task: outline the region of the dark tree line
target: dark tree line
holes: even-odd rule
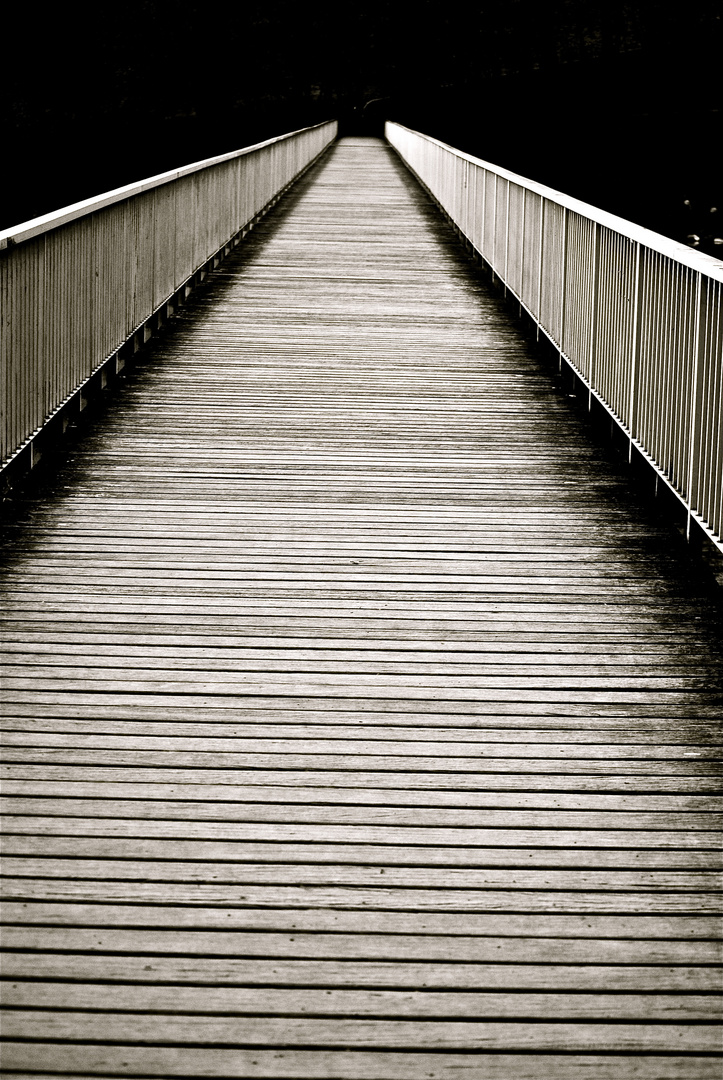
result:
[[[1,225],[6,226],[141,177],[334,116],[340,117],[345,131],[379,132],[383,116],[390,116],[469,151],[680,239],[697,231],[709,246],[715,230],[717,151],[719,140],[721,14],[717,2],[700,0],[679,9],[648,0],[498,0],[465,8],[436,0],[419,0],[413,8],[388,0],[341,4],[210,0],[129,0],[88,13],[88,8],[18,9],[18,31],[5,55],[2,108],[6,170]]]

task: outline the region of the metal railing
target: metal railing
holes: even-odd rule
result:
[[[587,388],[589,405],[596,397],[627,434],[631,454],[634,447],[683,502],[689,514],[720,550],[723,518],[723,262],[392,122],[386,124],[386,137],[398,154],[571,366]]]
[[[174,170],[73,205],[0,233],[0,391],[2,395],[2,423],[0,427],[0,462],[7,464],[123,345],[206,264],[248,226],[336,137],[337,126],[335,120]]]

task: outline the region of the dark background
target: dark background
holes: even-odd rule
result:
[[[718,180],[721,139],[721,4],[712,0],[697,0],[674,9],[658,0],[626,3],[621,0],[498,0],[464,7],[439,0],[419,0],[412,5],[391,2],[335,3],[128,0],[119,5],[38,8],[18,6],[3,56],[3,192],[0,229],[149,175],[337,116],[345,133],[379,133],[387,116],[474,154],[685,242],[690,233],[700,236],[700,249],[722,258],[723,202]]]

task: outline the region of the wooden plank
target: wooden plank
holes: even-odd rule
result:
[[[332,531],[324,541],[317,536],[304,537],[300,530],[283,530],[286,540],[282,541],[277,531],[265,537],[260,529],[252,539],[208,538],[208,547],[201,562],[194,540],[163,535],[162,531],[155,537],[130,535],[119,528],[115,534],[58,531],[43,538],[41,529],[36,550],[43,553],[43,567],[51,566],[57,570],[88,564],[98,569],[111,565],[129,568],[156,566],[211,566],[236,569],[240,566],[259,568],[270,566],[290,567],[314,565],[396,569],[399,563],[407,570],[435,570],[439,573],[482,570],[511,573],[529,573],[529,567],[541,568],[549,572],[569,572],[580,577],[619,575],[633,566],[659,579],[661,560],[627,559],[617,550],[581,546],[516,548],[512,542],[506,543],[504,552],[491,549],[488,531],[465,543],[450,531],[437,540],[422,533],[403,542],[395,533],[374,533],[349,539]],[[21,553],[21,545],[5,544],[8,553]],[[124,558],[118,558],[118,540],[122,540]],[[674,562],[669,558],[662,563],[667,568],[674,568]]]
[[[599,792],[627,792],[720,793],[720,778],[716,775],[660,775],[660,765],[656,774],[644,775],[637,771],[628,776],[622,771],[611,768],[608,774],[592,771],[577,775],[571,772],[521,773],[517,761],[515,773],[477,770],[473,772],[426,772],[405,773],[402,768],[386,771],[298,768],[265,769],[259,765],[248,769],[174,768],[169,766],[149,768],[133,763],[131,768],[124,766],[99,766],[89,759],[88,764],[21,764],[0,766],[0,774],[5,782],[12,780],[101,783],[151,783],[163,790],[165,785],[185,784],[203,786],[207,784],[226,787],[231,793],[239,785],[287,785],[291,788],[313,784],[335,789],[394,789],[401,783],[411,790],[446,792],[479,791],[481,786],[488,792],[506,791]]]
[[[318,987],[328,988],[427,989],[462,991],[504,991],[599,992],[603,984],[609,992],[652,993],[671,992],[720,993],[719,970],[706,966],[671,965],[517,964],[486,964],[443,962],[296,959],[280,958],[275,959],[179,956],[72,953],[46,953],[36,951],[8,952],[3,962],[6,979],[27,978],[30,969],[34,979],[56,981],[74,980],[116,983]]]
[[[613,603],[602,593],[597,603],[591,598],[577,604],[570,600],[522,599],[514,594],[508,598],[483,589],[476,593],[458,592],[442,599],[435,593],[420,589],[379,590],[376,596],[365,596],[358,590],[308,588],[313,599],[303,595],[304,591],[260,585],[257,590],[227,587],[216,596],[205,595],[203,591],[182,593],[170,586],[154,595],[151,585],[134,593],[109,583],[103,587],[69,586],[66,592],[53,587],[20,590],[7,588],[5,603],[24,607],[42,605],[47,613],[92,616],[100,604],[106,605],[109,615],[138,615],[158,621],[165,615],[209,621],[225,617],[255,616],[259,625],[275,613],[287,620],[297,618],[355,619],[366,615],[370,622],[395,627],[433,623],[429,617],[462,625],[520,621],[530,623],[539,633],[540,623],[559,625],[571,617],[586,625],[591,632],[600,623],[617,626],[622,624],[643,630],[651,621],[671,633],[690,612],[683,604],[669,604],[665,619],[655,619],[655,605]],[[519,591],[525,598],[528,591],[523,586]],[[417,605],[417,615],[411,605]]]
[[[304,723],[304,713],[279,710],[270,724],[268,714],[256,716],[249,710],[245,719],[218,722],[215,714],[206,720],[200,715],[197,723],[175,722],[170,715],[166,723],[147,719],[140,725],[136,719],[116,720],[99,717],[67,719],[60,716],[42,716],[42,707],[37,707],[35,717],[5,715],[0,722],[2,732],[25,733],[25,743],[30,745],[30,734],[79,735],[139,736],[140,731],[146,737],[215,739],[232,736],[306,738],[358,738],[361,733],[368,739],[465,741],[469,743],[496,742],[501,738],[508,742],[582,744],[609,745],[613,743],[650,745],[652,754],[672,753],[675,747],[717,747],[721,739],[720,732],[704,722],[673,725],[667,718],[636,722],[631,718],[626,729],[598,717],[589,717],[585,726],[582,719],[556,717],[546,721],[546,727],[533,727],[529,716],[522,732],[524,717],[512,716],[501,718],[479,716],[469,719],[470,727],[458,727],[449,715],[437,719],[420,717],[417,724],[413,715],[365,714],[360,715],[337,713],[332,724],[328,712],[321,723]],[[20,742],[20,736],[14,733],[7,741],[8,745]],[[651,737],[652,728],[660,736],[656,744]],[[322,714],[312,714],[312,719],[322,720]]]
[[[714,964],[721,961],[721,948],[718,943],[698,940],[643,940],[558,937],[527,939],[523,937],[479,936],[419,934],[327,933],[294,929],[289,933],[213,930],[188,930],[46,927],[7,926],[3,933],[5,949],[101,953],[155,954],[189,956],[324,958],[355,960],[359,959],[436,961],[443,962],[533,964],[629,964],[633,965]]]
[[[633,1020],[677,1023],[695,1021],[713,1022],[723,1018],[723,1000],[720,996],[706,995],[639,994],[465,993],[427,991],[335,990],[223,987],[108,985],[101,983],[41,983],[16,981],[0,985],[0,996],[7,1007],[78,1010],[249,1015],[290,1015],[402,1017],[425,1018],[479,1018],[551,1020]]]
[[[546,791],[450,790],[383,787],[311,787],[302,776],[295,786],[245,782],[222,784],[107,782],[5,780],[7,812],[34,812],[53,815],[61,804],[73,815],[76,803],[81,816],[107,816],[105,812],[86,815],[86,808],[112,809],[115,804],[123,807],[123,816],[214,817],[218,820],[267,820],[280,811],[285,821],[327,821],[330,814],[336,823],[363,821],[376,824],[463,825],[490,827],[528,825],[527,812],[534,809],[538,826],[589,827],[594,813],[609,827],[654,828],[659,823],[668,827],[696,829],[720,825],[719,799],[710,795]]]
[[[377,824],[365,821],[365,815],[357,813],[354,824],[340,824],[338,814],[317,815],[312,809],[307,815],[313,823],[291,823],[285,808],[276,806],[267,815],[268,821],[247,821],[237,812],[229,823],[218,820],[221,813],[215,803],[210,808],[215,820],[198,822],[194,806],[187,806],[187,820],[172,820],[185,817],[169,808],[168,816],[154,816],[152,808],[157,804],[145,804],[146,812],[114,817],[125,808],[116,804],[76,806],[75,811],[83,816],[63,816],[74,812],[66,804],[69,800],[59,800],[51,805],[53,812],[50,816],[5,814],[5,836],[39,836],[132,838],[149,839],[154,838],[209,841],[228,840],[240,842],[315,842],[442,847],[502,847],[616,849],[656,848],[716,851],[720,846],[721,831],[700,829],[693,835],[687,830],[666,830],[664,822],[653,822],[659,828],[630,827],[616,830],[607,826],[595,815],[588,829],[574,829],[553,818],[552,827],[544,828],[530,812],[525,823],[519,820],[510,828],[486,828],[469,824],[435,828],[431,823],[415,826]],[[82,811],[97,813],[97,820],[87,817]]]
[[[596,596],[603,587],[613,597],[620,591],[619,578],[620,568],[614,567],[606,573],[577,566],[572,559],[569,567],[536,562],[533,573],[526,564],[484,561],[480,562],[447,559],[440,567],[438,560],[387,558],[314,558],[302,554],[295,560],[290,557],[237,558],[232,561],[210,556],[202,559],[196,554],[192,559],[172,556],[131,560],[76,558],[71,561],[46,556],[33,572],[7,576],[5,580],[42,583],[50,579],[56,585],[67,585],[72,574],[82,570],[87,584],[115,581],[135,584],[152,574],[156,587],[192,582],[197,588],[198,575],[203,573],[203,587],[210,588],[219,583],[233,581],[241,571],[247,585],[255,581],[286,581],[293,583],[332,584],[376,586],[416,584],[441,591],[455,591],[463,585],[497,590],[504,586],[526,586],[533,592],[548,592],[548,586],[564,586],[569,595]],[[633,587],[634,592],[645,593],[649,583],[644,579]]]
[[[277,649],[318,648],[343,650],[352,648],[367,656],[367,650],[421,651],[440,658],[450,653],[472,653],[492,657],[500,653],[512,656],[522,653],[534,655],[536,662],[554,664],[563,659],[593,657],[598,663],[617,661],[625,662],[666,663],[670,656],[670,647],[665,641],[650,635],[601,642],[597,635],[587,642],[584,635],[546,634],[514,635],[510,633],[486,634],[444,641],[430,634],[428,640],[400,636],[396,638],[376,638],[361,633],[355,638],[318,633],[296,638],[291,632],[274,636],[213,633],[210,627],[203,635],[179,628],[175,631],[138,633],[108,632],[51,626],[42,630],[43,624],[19,621],[5,621],[2,640],[7,649],[26,649],[30,645],[47,647],[42,651],[71,651],[75,654],[104,645],[104,655],[130,655],[129,646],[150,654],[158,650],[225,649],[233,656],[238,649]],[[675,658],[681,663],[695,663],[694,658],[683,654]]]
[[[564,613],[541,613],[546,617],[524,618],[530,613],[497,611],[490,604],[484,618],[473,612],[459,611],[457,617],[443,611],[433,619],[407,608],[407,617],[393,613],[345,618],[343,613],[306,615],[300,611],[286,615],[274,613],[235,612],[233,621],[239,635],[277,635],[296,637],[305,632],[318,632],[319,636],[384,638],[429,641],[441,636],[450,640],[507,640],[514,635],[520,642],[531,641],[539,643],[546,638],[555,643],[573,640],[573,631]],[[581,640],[606,647],[610,643],[624,642],[628,648],[654,640],[666,642],[675,626],[651,618],[639,618],[631,625],[630,619],[622,615],[618,618],[598,619],[578,628],[574,635],[575,642]],[[156,607],[143,611],[142,629],[149,633],[177,630],[181,621],[187,633],[200,632],[226,640],[230,636],[228,621],[220,622],[217,616],[193,609],[185,609],[182,620],[171,612]],[[114,626],[126,633],[139,624],[136,611],[107,605],[102,612],[92,605],[84,605],[81,611],[74,611],[73,627],[89,632]],[[26,606],[6,601],[4,626],[56,629],[68,625],[64,608],[41,610],[35,604],[31,619]],[[681,629],[680,638],[695,647],[698,643],[692,632]]]
[[[328,746],[325,753],[281,752],[260,749],[248,752],[178,751],[157,751],[152,757],[147,751],[128,749],[64,749],[44,747],[13,747],[3,751],[7,763],[40,763],[69,765],[147,767],[150,761],[162,768],[212,769],[272,769],[305,771],[324,766],[328,771],[404,770],[457,773],[465,774],[527,772],[531,774],[608,774],[644,776],[693,777],[717,777],[721,774],[718,761],[680,755],[677,760],[667,760],[663,763],[643,757],[636,760],[608,759],[602,750],[599,757],[578,755],[555,760],[542,755],[543,747],[533,747],[528,754],[520,752],[505,756],[429,757],[413,754],[389,754],[371,752],[346,755],[342,746]]]
[[[3,857],[100,858],[139,860],[192,860],[196,862],[249,863],[262,876],[259,865],[286,864],[297,869],[303,864],[337,864],[394,867],[429,867],[434,877],[440,867],[454,868],[449,881],[455,883],[457,870],[491,868],[559,869],[566,872],[611,869],[611,889],[619,882],[617,871],[656,871],[656,885],[662,871],[699,871],[706,873],[722,870],[723,856],[715,839],[704,840],[708,850],[699,850],[683,841],[656,846],[654,839],[642,840],[638,846],[617,844],[614,836],[608,838],[608,848],[598,842],[594,848],[586,837],[579,848],[566,849],[558,833],[555,844],[546,843],[546,837],[518,836],[507,831],[489,837],[488,842],[497,846],[421,843],[396,843],[386,838],[376,842],[358,826],[354,843],[336,839],[332,828],[324,827],[308,842],[285,835],[269,841],[240,837],[221,840],[131,837],[111,835],[67,835],[68,831],[10,834],[2,842]],[[11,873],[15,864],[7,862]]]
[[[21,876],[7,876],[3,895],[15,901],[49,900],[81,902],[194,904],[213,905],[288,906],[294,908],[324,908],[398,910],[544,913],[647,914],[654,911],[663,914],[714,915],[719,912],[719,892],[714,883],[710,889],[647,889],[640,886],[620,891],[579,887],[572,891],[559,889],[538,888],[430,888],[380,884],[372,885],[321,881],[289,886],[268,881],[275,876],[283,882],[296,875],[296,867],[287,866],[276,875],[263,873],[266,884],[234,883],[205,883],[214,876],[212,866],[204,872],[186,872],[190,880],[167,880],[165,863],[150,882],[148,863],[128,868],[124,864],[96,863],[95,874],[116,873],[116,880],[97,879],[82,860],[55,861],[52,867],[47,860],[23,860]]]
[[[463,592],[445,598],[419,589],[379,591],[375,597],[366,597],[353,590],[309,588],[309,596],[297,595],[290,589],[265,587],[263,597],[244,593],[243,587],[226,589],[216,596],[179,590],[174,586],[154,597],[154,604],[149,603],[149,585],[121,591],[113,585],[84,587],[71,582],[65,591],[52,586],[23,589],[7,587],[7,604],[24,605],[23,615],[27,618],[27,605],[44,603],[46,611],[97,615],[100,596],[110,613],[154,615],[242,615],[267,617],[276,612],[287,618],[300,616],[345,619],[367,618],[385,622],[399,620],[402,625],[419,621],[431,623],[431,618],[466,623],[513,621],[536,623],[560,623],[573,616],[591,630],[601,623],[623,624],[634,629],[654,622],[661,629],[673,629],[691,610],[682,602],[668,602],[663,616],[656,618],[656,608],[652,599],[635,603],[615,602],[605,594],[576,601],[553,589],[555,599],[524,599],[513,594],[509,598],[480,589],[479,594]],[[418,605],[417,612],[409,607],[410,600]],[[519,590],[526,597],[527,589]]]
[[[464,1068],[466,1080],[554,1080],[618,1080],[626,1074],[639,1080],[719,1080],[719,1061],[707,1056],[670,1054],[568,1055],[537,1052],[533,1054],[480,1053],[476,1054],[368,1051],[229,1049],[184,1047],[181,1053],[174,1047],[84,1046],[48,1042],[29,1048],[27,1043],[7,1042],[5,1053],[8,1080],[52,1080],[60,1072],[70,1080],[110,1080],[118,1076],[132,1076],[138,1080],[151,1080],[159,1076],[197,1077],[222,1077],[228,1080],[257,1080],[262,1077],[277,1080],[316,1080],[324,1076],[342,1080],[414,1080],[431,1076],[438,1080],[454,1080]]]
[[[638,915],[634,918],[612,915],[540,915],[499,913],[491,914],[367,911],[275,909],[244,907],[237,908],[152,906],[140,904],[15,903],[7,901],[1,906],[4,924],[89,927],[110,926],[211,929],[273,930],[421,935],[473,935],[533,938],[597,938],[634,940],[645,939],[710,939],[715,949],[719,919],[702,916]]]
[[[653,644],[637,653],[627,650],[624,644],[595,649],[584,643],[571,642],[555,646],[553,642],[542,647],[518,642],[430,642],[422,645],[412,640],[361,640],[357,643],[344,638],[320,640],[318,636],[279,639],[246,637],[220,638],[185,635],[143,635],[140,639],[125,635],[69,633],[65,635],[56,633],[42,634],[32,631],[16,632],[11,640],[11,632],[3,633],[3,651],[23,657],[30,642],[35,644],[37,653],[92,657],[98,661],[120,656],[124,661],[134,657],[170,657],[174,659],[218,659],[222,660],[291,658],[310,659],[426,661],[465,663],[479,659],[492,663],[575,664],[651,666],[671,663],[671,651]],[[696,665],[694,658],[682,653],[674,661],[682,666]],[[99,641],[105,645],[101,658],[96,652]]]
[[[457,1050],[541,1050],[585,1053],[607,1048],[612,1038],[619,1050],[646,1053],[677,1052],[717,1053],[720,1046],[718,1031],[707,1024],[598,1024],[582,1021],[574,1023],[520,1023],[508,1022],[372,1020],[339,1018],[255,1017],[226,1017],[210,1015],[178,1015],[104,1012],[103,1017],[105,1041],[148,1044],[258,1046],[276,1045],[342,1048],[369,1048]],[[96,1040],[98,1017],[94,1012],[47,1010],[38,1011],[19,1009],[8,1010],[4,1019],[6,1038],[51,1039],[61,1041]]]
[[[7,855],[4,860],[7,872],[12,876],[106,879],[121,881],[137,878],[171,882],[205,881],[210,870],[202,864],[207,861],[214,864],[213,880],[231,884],[286,884],[291,872],[296,882],[311,885],[347,885],[365,888],[378,884],[385,887],[462,890],[529,890],[625,892],[715,892],[720,888],[721,874],[711,870],[661,870],[524,868],[513,853],[510,868],[484,867],[460,867],[348,865],[342,863],[262,862],[241,863],[230,845],[226,849],[226,860],[220,860],[217,846],[213,845],[208,859],[173,859],[173,851],[179,856],[178,842],[167,841],[168,859],[158,858],[158,849],[148,840],[149,854],[145,860],[143,846],[130,843],[121,851],[127,858],[113,859],[81,854],[75,859],[60,856],[40,858]],[[88,852],[110,846],[107,840],[99,841],[92,839],[87,848]],[[63,846],[63,838],[48,838],[47,847]],[[84,847],[83,838],[73,838],[70,842],[75,849]]]
[[[3,682],[6,691],[56,687],[69,690],[91,690],[95,684],[99,690],[126,690],[142,692],[150,686],[157,692],[183,693],[184,684],[190,684],[196,693],[233,693],[239,691],[254,694],[273,693],[349,697],[348,687],[358,692],[365,690],[372,697],[429,697],[431,691],[449,699],[474,701],[491,691],[513,691],[517,696],[503,695],[513,700],[524,700],[553,693],[552,700],[564,700],[574,690],[584,691],[583,701],[605,700],[605,691],[635,690],[648,692],[648,700],[657,701],[665,691],[704,691],[704,696],[713,697],[705,677],[635,677],[599,675],[530,675],[524,683],[524,676],[507,675],[467,676],[456,675],[376,674],[349,671],[339,672],[314,671],[309,673],[274,671],[225,671],[221,674],[180,670],[171,672],[140,668],[130,672],[123,668],[94,669],[77,666],[62,668],[37,664],[4,669]]]
[[[528,741],[503,739],[500,732],[481,731],[476,738],[456,739],[454,732],[443,731],[436,739],[418,732],[416,738],[404,738],[405,732],[393,732],[403,738],[384,738],[384,733],[372,732],[359,739],[359,731],[348,732],[331,726],[324,731],[299,730],[268,732],[259,736],[239,730],[227,737],[216,735],[174,737],[170,732],[164,736],[153,736],[138,732],[126,732],[119,736],[88,731],[68,733],[44,731],[40,733],[4,732],[1,742],[10,761],[19,748],[36,748],[40,751],[59,748],[72,750],[147,751],[166,756],[181,752],[192,762],[197,755],[274,754],[280,757],[303,749],[306,754],[331,755],[345,753],[352,757],[375,755],[394,757],[407,754],[414,757],[459,758],[477,760],[490,758],[538,757],[542,751],[552,760],[587,759],[658,760],[675,761],[686,758],[719,762],[722,748],[708,746],[700,742],[667,745],[650,737],[645,743],[586,743],[579,740],[563,741],[544,739],[538,742],[529,735]]]
[[[94,656],[92,666],[85,668],[75,656],[92,654],[92,647],[55,654],[44,647],[35,650],[32,658],[18,650],[5,654],[7,675],[22,674],[31,666],[41,676],[48,667],[57,667],[58,678],[67,677],[66,672],[93,672],[96,677],[117,677],[120,657],[146,672],[158,670],[181,677],[186,671],[221,672],[228,678],[235,672],[266,670],[279,672],[290,671],[324,673],[345,672],[363,675],[400,674],[438,676],[504,677],[509,675],[536,680],[548,676],[550,663],[537,663],[534,656],[522,656],[509,663],[497,657],[493,663],[483,662],[468,654],[465,660],[459,653],[442,657],[428,657],[415,653],[372,652],[368,657],[348,651],[329,656],[325,650],[235,650],[227,655],[215,656],[208,649],[194,656],[194,650],[184,650],[169,656],[159,650],[136,652],[128,648],[113,655]],[[694,690],[707,671],[714,680],[717,673],[716,667],[674,665],[670,660],[657,671],[655,665],[614,663],[577,663],[556,657],[555,676],[569,684],[571,680],[592,679],[599,685],[621,684],[631,678],[638,678],[640,686],[665,687],[685,681]]]
[[[56,693],[17,691],[0,708],[10,716],[50,716],[101,719],[107,718],[159,720],[158,709],[163,703],[170,719],[201,721],[205,718],[220,722],[246,720],[261,717],[273,720],[277,714],[281,720],[294,713],[325,721],[362,722],[369,715],[371,723],[412,723],[418,714],[420,728],[437,723],[455,725],[476,718],[499,726],[522,727],[525,716],[529,727],[533,717],[541,718],[546,728],[585,729],[597,722],[601,729],[623,728],[624,719],[632,736],[639,729],[669,729],[677,716],[680,731],[717,733],[717,707],[697,702],[694,717],[683,720],[680,716],[680,706],[675,700],[652,703],[635,701],[626,704],[626,717],[615,703],[597,702],[593,705],[570,700],[560,703],[540,701],[519,702],[488,699],[474,706],[447,700],[384,701],[372,703],[367,698],[353,697],[341,701],[325,698],[238,695],[232,696],[159,695],[153,693],[104,695],[75,693],[70,697]],[[329,713],[340,713],[338,717],[329,717]]]

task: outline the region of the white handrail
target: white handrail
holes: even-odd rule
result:
[[[401,134],[395,136],[394,141],[389,134],[395,132],[407,132],[429,144],[433,144],[451,153],[458,158],[504,179],[525,187],[526,189],[569,209],[666,255],[681,260],[694,268],[702,270],[723,281],[723,262],[693,248],[563,193],[555,189],[458,150],[430,136],[414,131],[394,122],[388,122],[385,134],[388,141],[398,150],[397,142],[402,138]]]
[[[0,387],[3,409],[0,430],[0,462],[9,463],[61,407],[203,266],[248,226],[336,137],[337,122],[330,121],[148,178],[23,223],[0,233]]]
[[[0,249],[16,244],[83,216],[146,191],[216,165],[254,153],[282,140],[290,139],[316,129],[302,129],[224,154],[201,160],[106,192],[0,231]]]
[[[721,551],[723,522],[723,262],[528,179],[461,152],[437,140],[388,121],[386,139],[571,366],[588,389],[626,433],[631,447],[642,455],[686,507],[689,516]]]

